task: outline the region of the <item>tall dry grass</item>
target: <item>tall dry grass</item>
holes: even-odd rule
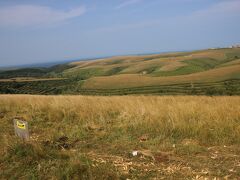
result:
[[[49,138],[63,134],[72,137],[82,138],[86,137],[90,129],[103,129],[105,133],[99,135],[110,141],[118,141],[122,140],[129,141],[136,139],[140,136],[146,134],[156,143],[162,142],[168,140],[175,142],[188,138],[194,139],[205,144],[231,144],[240,142],[240,97],[215,97],[193,96],[122,96],[109,97],[89,96],[40,96],[18,95],[0,95],[0,114],[2,114],[1,125],[4,133],[12,133],[12,117],[22,117],[29,121],[32,134],[36,134],[40,137]]]

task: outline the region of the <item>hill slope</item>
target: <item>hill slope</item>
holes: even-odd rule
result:
[[[0,72],[0,92],[5,93],[19,93],[42,94],[103,94],[107,95],[118,94],[205,94],[240,94],[240,48],[227,48],[223,49],[213,49],[188,52],[134,56],[122,56],[96,60],[75,62],[56,66],[49,68],[37,68],[13,70]],[[10,81],[9,78],[16,78]],[[32,81],[26,78],[34,79]],[[15,77],[23,77],[18,79]]]

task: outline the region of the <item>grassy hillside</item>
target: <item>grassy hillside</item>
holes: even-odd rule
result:
[[[240,175],[240,103],[240,97],[168,96],[126,96],[122,97],[116,96],[109,97],[89,96],[41,96],[19,95],[0,95],[0,119],[1,123],[0,140],[0,179],[48,179],[149,179],[215,179],[238,179]],[[22,118],[29,122],[31,141],[24,143],[14,135],[13,122],[14,117]],[[138,155],[133,158],[132,151],[138,151]]]
[[[49,68],[22,69],[0,72],[0,93],[9,93],[52,94],[100,94],[104,95],[119,94],[184,94],[192,94],[201,95],[205,94],[218,95],[236,95],[240,94],[240,48],[227,48],[225,49],[213,49],[189,52],[184,52],[164,54],[133,56],[123,56],[101,59],[75,62],[56,66]],[[39,83],[29,81],[16,80],[16,77],[27,78],[37,78]],[[49,81],[53,78],[63,78],[56,81]],[[15,81],[5,81],[11,78],[15,78]],[[52,78],[48,81],[41,81],[46,78]],[[188,87],[192,87],[184,89],[183,87]],[[44,90],[49,88],[49,91]],[[211,89],[209,93],[209,87]]]
[[[104,77],[96,77],[92,78],[85,82],[83,87],[86,88],[97,88],[101,89],[101,88],[105,89],[110,88],[121,88],[145,86],[156,85],[164,85],[180,83],[188,83],[211,82],[224,80],[231,79],[239,79],[240,77],[240,65],[235,65],[233,66],[223,67],[197,73],[193,73],[188,75],[177,76],[159,77],[155,77],[145,76],[137,74],[131,74],[117,75],[109,77],[108,76]]]
[[[198,51],[186,53],[180,53],[157,55],[140,56],[136,56],[116,57],[107,59],[103,59],[87,62],[76,62],[71,64],[77,66],[73,69],[69,69],[68,73],[72,72],[72,70],[83,70],[97,69],[101,70],[103,76],[109,71],[113,71],[113,69],[122,67],[121,71],[118,71],[114,74],[145,74],[159,76],[180,75],[185,74],[189,74],[207,70],[215,68],[223,64],[240,59],[240,48],[234,48],[232,49],[222,49],[210,50]]]

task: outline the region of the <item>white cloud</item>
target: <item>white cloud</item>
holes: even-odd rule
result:
[[[139,3],[141,0],[127,0],[125,1],[116,7],[116,9],[120,9],[131,5]]]
[[[46,6],[23,5],[20,5],[16,6],[6,7],[0,8],[0,26],[23,26],[42,25],[51,24],[60,22],[65,21],[72,18],[80,16],[86,12],[86,8],[83,6],[66,11],[54,9],[51,8]]]

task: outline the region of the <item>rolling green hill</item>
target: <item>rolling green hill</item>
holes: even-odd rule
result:
[[[189,52],[182,52],[162,54],[131,56],[122,56],[86,61],[82,61],[59,65],[48,68],[29,68],[5,71],[0,71],[0,93],[35,94],[81,94],[114,95],[137,94],[170,94],[222,95],[240,95],[240,48],[223,48],[221,49],[212,49]]]

